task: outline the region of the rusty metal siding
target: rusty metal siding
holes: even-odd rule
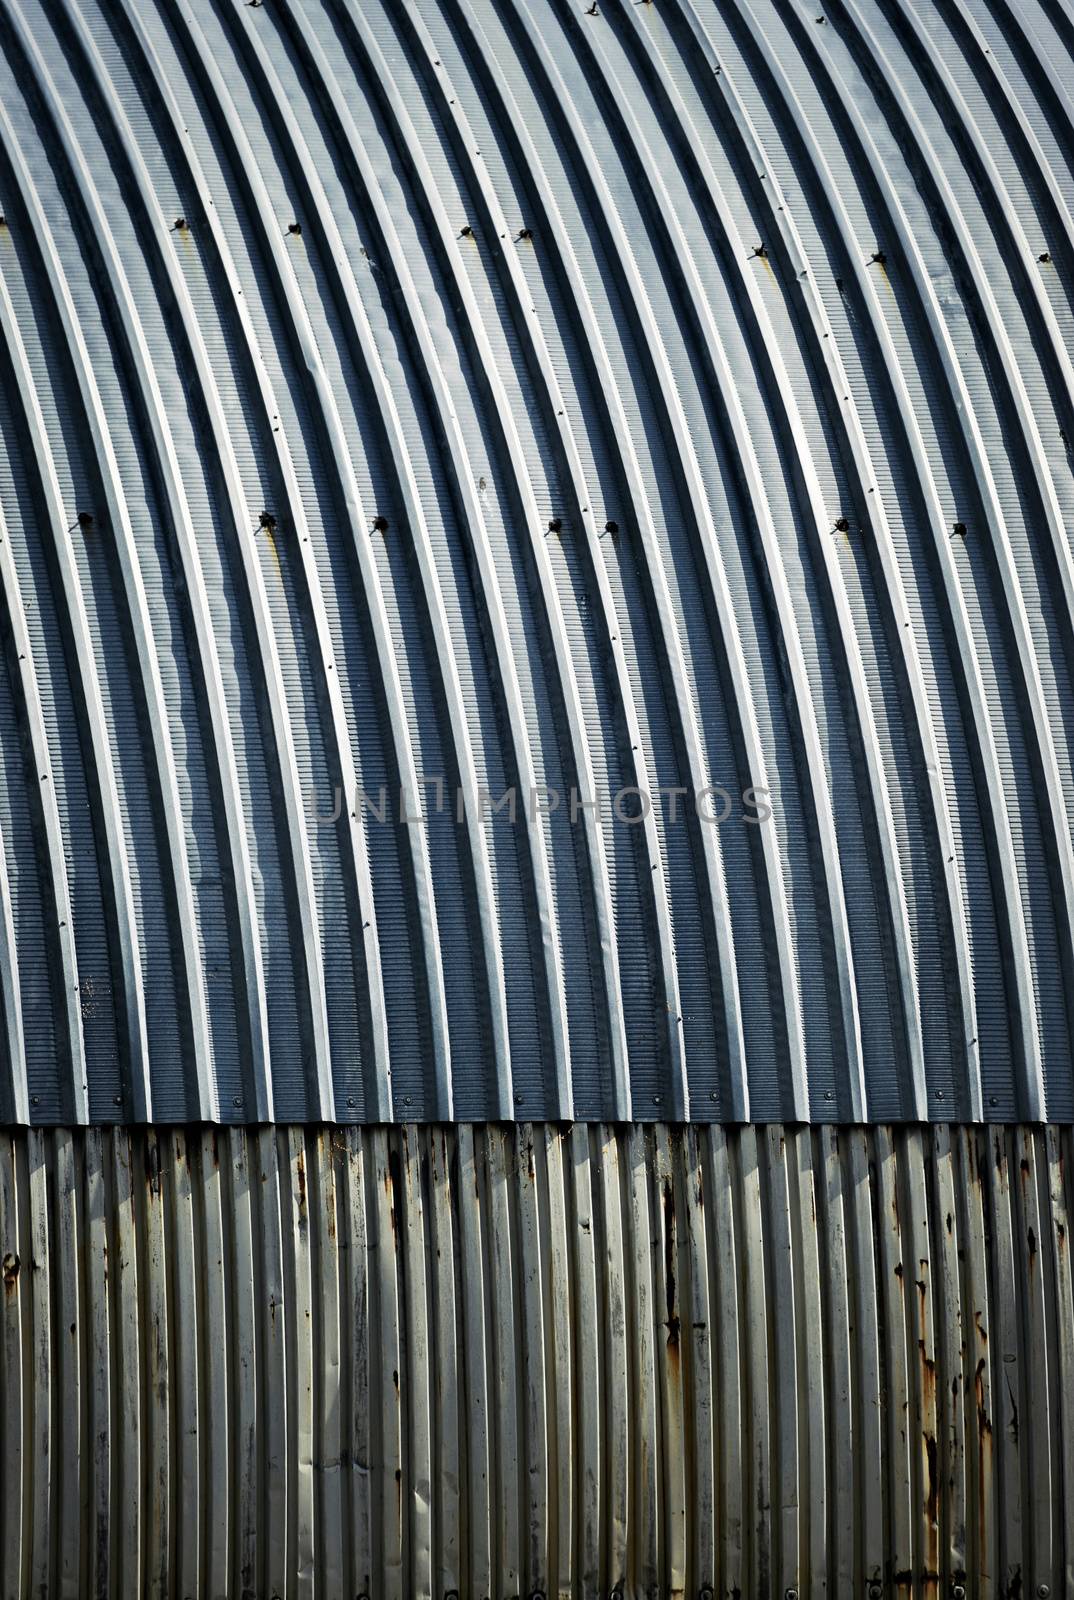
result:
[[[6,1132],[0,1147],[0,1594],[436,1598],[789,1595],[1068,1596],[1074,1585],[1074,1307],[1069,1257],[1074,1143],[1057,1127],[696,1128],[521,1125]]]
[[[1074,472],[1074,31],[1065,0],[599,0],[0,0],[0,1115],[23,1125],[519,1119],[875,1122],[1062,1120],[1074,1117]],[[758,789],[774,812],[760,827],[741,797]],[[480,792],[518,807],[480,813]]]

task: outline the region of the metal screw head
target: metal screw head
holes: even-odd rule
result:
[[[785,1591],[784,1600],[798,1600],[798,1589],[789,1586]]]
[[[868,1592],[868,1600],[882,1600],[883,1591],[881,1582],[874,1582],[869,1585]]]
[[[965,1586],[961,1584],[954,1584],[951,1590],[952,1600],[965,1600],[966,1594]]]
[[[1040,1600],[1047,1600],[1050,1593],[1049,1584],[1042,1583],[1037,1586],[1036,1593]]]

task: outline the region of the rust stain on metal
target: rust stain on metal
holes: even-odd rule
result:
[[[676,1256],[676,1217],[673,1182],[670,1176],[665,1178],[663,1188],[665,1279],[667,1346],[669,1356],[677,1365],[679,1357],[680,1320],[677,1309]]]
[[[86,1183],[85,1168],[97,1161],[106,1191],[118,1158],[130,1162],[129,1176],[136,1196],[157,1186],[166,1208],[164,1242],[188,1240],[186,1256],[137,1248],[138,1300],[145,1305],[146,1336],[131,1347],[132,1370],[118,1357],[104,1370],[107,1387],[124,1378],[136,1383],[140,1407],[136,1471],[145,1471],[144,1440],[155,1437],[185,1442],[192,1425],[197,1495],[169,1457],[160,1486],[172,1527],[201,1516],[205,1469],[218,1437],[245,1439],[261,1463],[269,1494],[283,1504],[300,1493],[301,1453],[272,1443],[275,1392],[312,1396],[308,1458],[319,1478],[338,1471],[343,1505],[360,1508],[353,1533],[348,1519],[338,1523],[338,1538],[347,1543],[346,1570],[363,1575],[368,1594],[391,1592],[381,1573],[369,1572],[369,1553],[387,1533],[395,1548],[394,1593],[424,1593],[429,1562],[456,1581],[484,1548],[490,1575],[474,1594],[573,1593],[578,1580],[562,1589],[550,1576],[557,1568],[554,1531],[560,1510],[558,1474],[554,1466],[588,1449],[583,1412],[571,1402],[564,1411],[552,1386],[564,1382],[564,1363],[547,1342],[549,1307],[567,1307],[567,1379],[573,1391],[580,1359],[599,1375],[609,1346],[647,1330],[647,1354],[628,1370],[617,1404],[630,1406],[624,1461],[615,1463],[631,1495],[653,1486],[651,1552],[639,1557],[642,1541],[627,1540],[624,1562],[612,1569],[625,1594],[647,1594],[661,1572],[668,1593],[739,1595],[784,1594],[775,1577],[775,1553],[781,1550],[781,1508],[776,1489],[782,1436],[773,1430],[772,1395],[785,1395],[799,1410],[801,1452],[814,1426],[824,1431],[820,1473],[800,1474],[799,1527],[818,1521],[818,1534],[804,1541],[793,1581],[798,1593],[867,1594],[875,1582],[886,1592],[936,1596],[939,1582],[959,1583],[962,1564],[983,1575],[1007,1513],[1000,1496],[1018,1495],[1023,1528],[1030,1525],[1032,1505],[1024,1475],[994,1473],[992,1406],[1000,1395],[1004,1427],[1019,1386],[991,1389],[986,1330],[987,1300],[964,1300],[966,1344],[936,1338],[937,1284],[919,1247],[904,1240],[902,1291],[873,1280],[877,1316],[893,1302],[906,1317],[905,1334],[916,1333],[917,1364],[898,1398],[881,1382],[876,1390],[878,1452],[866,1469],[856,1455],[857,1432],[847,1432],[839,1397],[852,1396],[864,1357],[877,1358],[877,1350],[861,1344],[853,1305],[850,1338],[824,1298],[806,1344],[807,1319],[792,1317],[778,1339],[766,1341],[767,1307],[752,1322],[743,1296],[743,1257],[735,1250],[744,1219],[737,1210],[756,1171],[756,1149],[747,1135],[725,1129],[713,1143],[658,1131],[647,1141],[641,1169],[635,1171],[631,1132],[616,1129],[587,1139],[583,1159],[616,1162],[624,1184],[611,1183],[581,1218],[566,1197],[575,1190],[580,1143],[547,1129],[507,1137],[502,1128],[475,1126],[462,1131],[449,1127],[353,1131],[338,1170],[308,1170],[309,1159],[336,1149],[335,1134],[287,1131],[264,1143],[260,1134],[228,1136],[218,1171],[211,1169],[204,1132],[196,1132],[197,1158],[179,1174],[184,1141],[170,1133],[156,1141],[107,1133],[96,1145],[81,1131],[71,1136],[82,1145],[75,1164],[79,1184]],[[843,1166],[844,1138],[835,1143],[817,1211],[819,1236],[806,1251],[802,1231],[810,1225],[805,1195],[818,1176],[809,1142],[788,1135],[784,1148],[785,1187],[763,1183],[754,1191],[753,1240],[761,1260],[751,1263],[767,1285],[784,1273],[808,1307],[802,1273],[816,1272],[817,1254],[834,1264],[841,1249],[854,1261],[879,1260],[881,1233],[890,1227],[884,1166]],[[12,1305],[5,1318],[3,1361],[7,1363],[12,1340],[28,1339],[21,1364],[22,1407],[0,1407],[0,1462],[11,1415],[25,1415],[38,1383],[46,1383],[48,1398],[68,1391],[74,1362],[85,1394],[94,1392],[90,1364],[96,1351],[92,1303],[107,1265],[104,1239],[94,1236],[87,1312],[63,1290],[64,1265],[49,1228],[47,1245],[35,1246],[30,1211],[6,1198],[22,1191],[7,1174],[28,1161],[24,1133],[15,1132],[12,1151],[0,1146],[0,1224],[7,1253],[0,1262],[7,1294],[13,1293],[18,1261],[42,1260],[49,1270],[48,1292]],[[429,1228],[428,1202],[458,1241],[486,1228],[473,1187],[482,1193],[492,1180],[505,1179],[512,1244],[521,1218],[514,1209],[532,1186],[541,1268],[548,1264],[547,1291],[531,1296],[525,1278],[535,1259],[512,1247],[502,1258],[508,1282],[490,1284],[487,1272],[473,1272],[450,1240],[433,1274],[410,1273],[393,1251],[387,1221],[420,1252]],[[258,1273],[246,1313],[251,1345],[238,1351],[239,1371],[253,1351],[267,1351],[280,1364],[273,1369],[267,1405],[246,1416],[239,1406],[242,1384],[224,1386],[220,1419],[206,1410],[212,1403],[200,1359],[187,1362],[181,1341],[165,1343],[192,1308],[183,1295],[204,1295],[204,1324],[196,1311],[197,1340],[210,1348],[242,1323],[217,1324],[215,1306],[241,1308],[251,1284],[232,1276],[247,1254],[251,1226]],[[1032,1272],[1043,1304],[1039,1322],[1052,1359],[1054,1342],[1074,1314],[1056,1290],[1061,1275],[1042,1271],[1039,1237],[1034,1269],[1025,1228],[1007,1231],[1006,1244],[1015,1272],[997,1280],[999,1231],[967,1229],[965,1240],[958,1230],[968,1284],[1001,1282],[1023,1316]],[[63,1469],[77,1474],[85,1511],[75,1522],[76,1560],[91,1564],[104,1551],[110,1587],[115,1587],[115,1508],[102,1520],[84,1475],[98,1455],[110,1471],[127,1472],[126,1453],[135,1447],[111,1422],[98,1442],[96,1420],[87,1434],[90,1450]],[[838,1551],[839,1529],[859,1512],[854,1497],[868,1492],[887,1507],[902,1495],[908,1554],[886,1572],[874,1549],[856,1543],[849,1555]],[[310,1305],[338,1308],[339,1346],[318,1342],[330,1329],[330,1316],[310,1329],[302,1320],[282,1338],[287,1289],[300,1227],[298,1193],[307,1211],[314,1247],[308,1251]],[[572,1486],[570,1538],[584,1538],[601,1553],[613,1549],[612,1508],[602,1453],[595,1477]],[[503,1546],[506,1509],[531,1483],[545,1538],[523,1571],[513,1566],[510,1582],[497,1576],[495,1565]],[[1020,1433],[1014,1448],[1028,1455],[1039,1450],[1038,1428],[1048,1450],[1062,1449],[1063,1415],[1024,1404],[1011,1418]],[[943,1201],[931,1183],[920,1189],[922,1212],[914,1211],[915,1236],[923,1241],[944,1236],[949,1211],[960,1218],[963,1193]],[[721,1537],[721,1473],[737,1473],[752,1532],[736,1543]],[[713,1388],[713,1404],[702,1405],[692,1378],[731,1339],[728,1389]],[[1056,1235],[1060,1222],[1054,1188],[1042,1182],[1034,1194],[1036,1227]],[[898,1431],[913,1444],[913,1504],[906,1497],[905,1467],[880,1443]],[[55,1146],[44,1144],[46,1190],[31,1204],[57,1216]],[[28,1483],[56,1471],[56,1450],[44,1454],[30,1438],[25,1468]],[[592,1318],[582,1322],[574,1315],[587,1262],[598,1273]],[[491,1379],[495,1384],[496,1416],[522,1419],[512,1440],[490,1430]],[[249,1207],[251,1163],[276,1187],[276,1204],[259,1195]],[[229,1527],[244,1514],[228,1461],[224,1490]],[[770,1207],[785,1204],[787,1194],[802,1197],[790,1231]],[[348,1240],[348,1254],[316,1245],[332,1235],[333,1214]],[[858,1183],[868,1191],[857,1204],[840,1208],[824,1203],[824,1194],[852,1196]],[[207,1231],[199,1221],[210,1193],[221,1225]],[[75,1205],[76,1228],[84,1228],[90,1210],[84,1188]],[[812,1360],[822,1361],[831,1381],[819,1387],[811,1382]],[[730,1218],[736,1259],[729,1262],[720,1233]],[[507,1323],[497,1322],[490,1293],[512,1308]],[[446,1470],[437,1459],[437,1440],[454,1441]],[[525,1420],[534,1401],[540,1410],[540,1432],[531,1434]],[[32,1354],[39,1347],[49,1350],[50,1370],[40,1372]],[[478,1373],[475,1404],[459,1403],[473,1374]],[[63,1528],[43,1542],[49,1552],[62,1546],[68,1531]],[[414,1425],[421,1405],[431,1407],[428,1430]],[[426,1516],[431,1530],[423,1547],[414,1533]],[[969,1184],[969,1164],[956,1170],[956,1187]],[[270,1546],[279,1535],[272,1519],[263,1536]],[[953,1417],[965,1417],[965,1434],[954,1437]],[[334,1414],[328,1402],[333,1394],[349,1397]],[[679,1237],[679,1197],[689,1200]],[[275,1233],[261,1233],[261,1219],[274,1218]],[[691,1236],[694,1224],[705,1229],[704,1247]],[[932,1159],[927,1131],[921,1135],[924,1160]],[[744,1351],[743,1340],[758,1338],[761,1351]],[[539,1436],[544,1454],[530,1456],[530,1442]],[[443,1543],[449,1528],[457,1533],[450,1554]],[[704,1197],[705,1221],[694,1207],[694,1196]],[[80,1240],[75,1256],[87,1259],[88,1240]],[[259,1156],[280,1151],[279,1167]],[[909,1177],[922,1156],[907,1155]],[[603,1452],[605,1412],[598,1407]],[[19,1366],[4,1365],[6,1384]],[[245,1237],[236,1230],[239,1218],[247,1219]],[[965,1540],[972,1541],[973,1560],[966,1560]],[[711,1464],[704,1477],[696,1468],[704,1459]],[[899,1174],[903,1200],[911,1193]],[[875,1144],[887,1151],[886,1131]],[[43,1592],[58,1591],[50,1576]],[[114,1417],[109,1387],[107,1415]],[[838,1470],[851,1463],[841,1483]],[[960,1520],[965,1534],[952,1535]]]
[[[146,1190],[151,1200],[159,1200],[161,1191],[160,1160],[159,1146],[156,1139],[151,1139],[147,1141],[146,1162]]]

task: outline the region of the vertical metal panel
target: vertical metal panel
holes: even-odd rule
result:
[[[1072,1559],[1067,1487],[1074,1310],[1066,1261],[1072,1196],[1069,1129],[813,1129],[571,1129],[528,1124],[382,1130],[291,1128],[265,1133],[55,1131],[5,1136],[0,1154],[2,1293],[0,1469],[5,1595],[69,1594],[490,1595],[842,1594],[920,1595],[1066,1592]]]

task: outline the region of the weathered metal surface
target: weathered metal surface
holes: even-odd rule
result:
[[[287,0],[0,0],[0,1115],[18,1124],[611,1120],[924,1122],[1074,1119],[1074,99],[1074,21],[1060,0]],[[750,1333],[769,1301],[744,1264],[743,1373],[767,1358]],[[775,1429],[778,1482],[810,1461],[811,1440]],[[674,1529],[681,1486],[646,1481],[656,1527]],[[497,1349],[508,1310],[490,1301],[482,1337]],[[799,1203],[787,1173],[779,1228]],[[610,1242],[629,1270],[633,1235]],[[818,1305],[797,1307],[808,1339]]]
[[[1053,1597],[1074,1593],[1071,1373],[1074,1315],[1069,1259],[1074,1141],[1070,1128],[656,1127],[413,1124],[391,1127],[7,1131],[0,1142],[0,1584],[2,1596],[366,1596],[389,1600],[557,1596],[563,1599],[801,1595]]]

